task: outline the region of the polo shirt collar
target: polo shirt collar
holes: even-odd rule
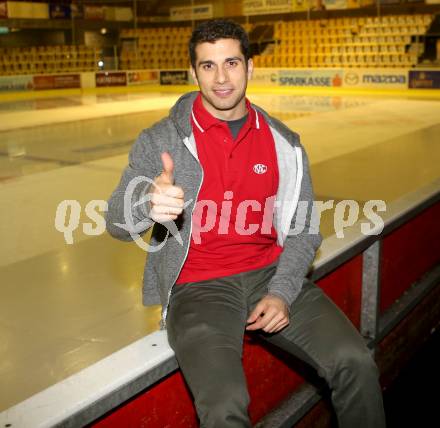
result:
[[[222,126],[225,122],[217,118],[207,111],[202,102],[201,92],[200,91],[194,102],[193,107],[191,112],[192,118],[195,124],[200,131],[204,132],[213,126],[218,125]],[[258,114],[254,108],[253,109],[250,102],[246,97],[246,106],[248,113],[250,117],[248,118],[250,128],[260,129],[260,119]]]

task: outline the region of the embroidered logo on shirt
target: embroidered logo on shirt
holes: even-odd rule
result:
[[[253,167],[253,171],[257,174],[262,174],[266,173],[267,169],[267,166],[263,164],[255,164]]]

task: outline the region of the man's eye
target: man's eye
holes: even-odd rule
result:
[[[229,61],[228,64],[229,67],[234,67],[238,64],[237,61]]]
[[[203,67],[203,69],[208,70],[212,68],[212,64],[204,64]]]

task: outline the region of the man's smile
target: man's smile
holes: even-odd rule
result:
[[[220,97],[227,97],[233,93],[233,89],[227,88],[229,89],[213,89],[214,94]]]

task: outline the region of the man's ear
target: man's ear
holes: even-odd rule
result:
[[[251,80],[253,71],[253,62],[252,58],[249,58],[247,64],[247,74],[248,80]]]
[[[193,79],[198,86],[198,81],[196,73],[193,67],[191,65],[190,67],[190,72],[193,78]]]

